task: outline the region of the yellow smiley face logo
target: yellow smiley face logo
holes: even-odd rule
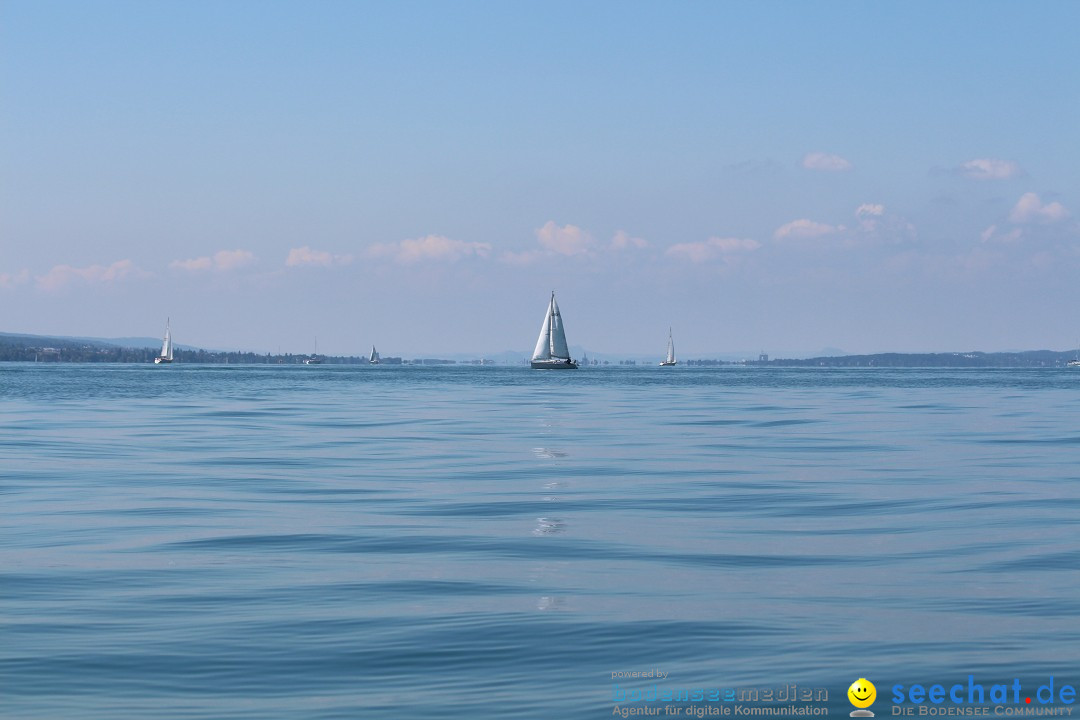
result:
[[[847,692],[850,703],[858,708],[866,708],[873,704],[876,698],[876,689],[874,685],[863,677],[852,683]]]

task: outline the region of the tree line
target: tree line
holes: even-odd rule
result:
[[[112,345],[84,343],[59,339],[24,338],[0,336],[0,361],[91,363],[151,363],[159,353],[158,349],[121,347]],[[210,351],[199,349],[174,349],[174,362],[200,364],[299,364],[311,356],[304,355],[259,353],[235,351]],[[364,364],[368,362],[367,357],[353,356],[343,356],[339,357],[319,356],[324,364]]]

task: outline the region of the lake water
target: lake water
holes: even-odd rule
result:
[[[878,717],[892,684],[1012,681],[1080,684],[1080,370],[934,370],[639,367],[543,372],[516,367],[302,366],[127,366],[6,364],[0,367],[0,711],[3,718],[607,718],[620,689],[646,688],[654,681],[612,679],[613,672],[663,670],[667,687],[827,687],[830,716],[848,716],[847,686],[861,676],[878,684]]]

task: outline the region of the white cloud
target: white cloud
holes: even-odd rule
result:
[[[213,267],[213,262],[209,256],[185,260],[175,260],[170,263],[169,267],[176,269],[191,271],[207,270]]]
[[[1021,197],[1010,214],[1009,219],[1014,223],[1020,224],[1036,222],[1044,224],[1049,224],[1061,221],[1069,217],[1069,212],[1058,202],[1043,204],[1037,194],[1030,192]]]
[[[149,274],[136,267],[130,259],[123,259],[115,262],[107,266],[95,265],[79,268],[68,265],[56,265],[48,273],[36,277],[36,282],[38,287],[45,290],[54,290],[59,289],[74,281],[81,281],[86,283],[107,284],[130,277],[144,277]]]
[[[686,260],[696,263],[704,262],[719,256],[724,256],[734,253],[754,251],[760,247],[760,243],[751,239],[729,238],[712,237],[705,241],[689,243],[682,243],[673,245],[666,250],[666,254],[672,257]]]
[[[553,221],[549,221],[541,227],[536,229],[535,233],[540,249],[533,249],[516,252],[503,252],[500,256],[501,261],[512,264],[525,265],[547,258],[559,256],[591,256],[595,250],[617,252],[648,247],[648,243],[645,239],[632,236],[624,230],[617,230],[608,245],[602,247],[586,230],[571,224],[560,226]]]
[[[998,234],[998,225],[991,225],[984,230],[980,235],[981,241],[985,243],[995,242],[996,243],[1010,244],[1019,241],[1023,236],[1023,230],[1020,228],[1014,228],[1010,231],[1004,234]]]
[[[805,169],[837,172],[850,170],[853,166],[851,162],[841,156],[819,152],[813,152],[807,154],[802,161],[802,165]]]
[[[0,287],[5,289],[24,284],[29,281],[29,271],[25,269],[17,273],[0,273]]]
[[[328,267],[335,265],[345,265],[351,263],[353,259],[353,255],[334,255],[326,251],[313,250],[308,245],[303,247],[291,249],[286,260],[286,265],[292,267],[308,265]]]
[[[502,253],[499,260],[514,265],[528,265],[540,259],[545,254],[537,250],[528,250],[520,252],[513,252],[509,251]]]
[[[249,251],[237,249],[238,250],[220,250],[211,257],[207,256],[184,260],[175,260],[170,263],[170,268],[188,271],[200,271],[213,269],[220,271],[232,270],[249,264],[254,261],[255,257],[253,253]]]
[[[647,241],[641,238],[630,236],[625,230],[618,230],[612,240],[611,248],[617,250],[627,249],[632,247],[637,248],[643,248],[648,245]]]
[[[859,222],[859,229],[866,233],[875,233],[878,229],[881,220],[885,210],[884,206],[880,204],[861,204],[855,211],[855,215]]]
[[[796,238],[811,238],[829,235],[845,230],[844,226],[834,226],[815,222],[808,219],[799,219],[786,224],[777,229],[774,234],[775,239]]]
[[[429,235],[425,237],[372,245],[368,250],[373,257],[388,257],[403,263],[412,263],[424,260],[456,261],[462,257],[475,256],[486,258],[491,250],[491,245],[487,243],[459,241],[439,235]]]
[[[560,227],[553,221],[549,221],[535,232],[541,246],[550,251],[565,255],[575,255],[587,253],[594,242],[592,237],[579,227],[570,224]]]
[[[215,268],[222,270],[230,270],[247,265],[254,261],[254,254],[249,251],[237,249],[232,251],[224,250],[215,253],[213,257]]]
[[[979,180],[994,180],[1007,179],[1021,175],[1021,170],[1017,164],[1010,161],[988,158],[978,158],[963,163],[956,169],[958,173],[969,178]]]
[[[618,230],[613,236],[609,244],[603,245],[595,240],[586,230],[571,224],[560,226],[553,221],[549,221],[534,231],[540,248],[517,251],[504,251],[499,256],[500,261],[515,265],[526,265],[560,256],[593,256],[597,253],[617,253],[635,249],[639,250],[648,247],[649,243],[645,239],[633,236],[624,230]]]
[[[841,248],[868,247],[900,244],[914,240],[918,234],[916,228],[903,218],[887,211],[883,204],[873,203],[862,203],[853,210],[856,222],[850,225],[821,223],[807,218],[798,219],[777,228],[773,234],[774,240],[791,241],[818,239],[813,246],[820,248]]]

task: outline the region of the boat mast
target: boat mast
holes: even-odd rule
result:
[[[549,357],[556,357],[556,351],[555,342],[557,314],[555,310],[555,293],[553,289],[551,296],[549,307],[549,315],[551,319],[548,336],[549,350]]]

